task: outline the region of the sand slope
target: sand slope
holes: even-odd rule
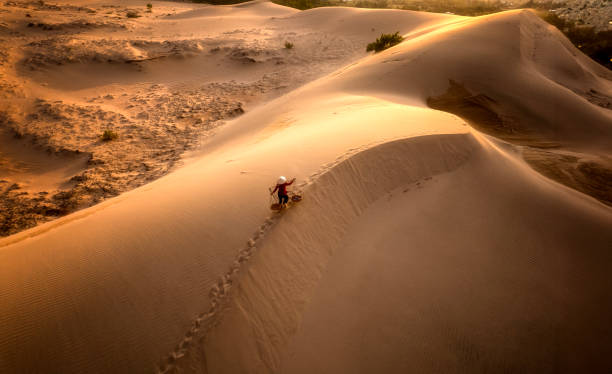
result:
[[[545,372],[610,372],[612,364],[604,354],[612,348],[610,315],[612,286],[609,279],[612,210],[601,202],[538,174],[520,157],[525,146],[554,142],[560,151],[570,151],[596,158],[610,157],[611,113],[587,98],[591,88],[610,97],[608,74],[588,61],[565,40],[527,12],[511,12],[474,19],[408,12],[326,8],[303,12],[285,11],[264,2],[190,10],[170,17],[185,21],[229,13],[246,23],[273,15],[279,24],[293,25],[298,36],[310,29],[334,35],[357,33],[355,41],[370,39],[385,21],[407,35],[407,42],[380,54],[367,57],[251,110],[218,130],[185,166],[156,181],[98,205],[0,240],[0,372],[205,372],[209,373],[392,372],[473,372],[500,371]],[[281,215],[270,215],[266,191],[280,173],[295,176],[306,200]],[[428,108],[428,99],[449,93],[451,80],[478,98],[476,115],[465,115],[462,96],[452,95],[443,108],[466,118]],[[513,131],[502,133],[480,121],[483,111],[503,118]],[[505,140],[475,132],[466,122]]]
[[[453,135],[410,139],[382,145],[356,155],[321,177],[309,192],[310,199],[298,208],[287,213],[258,246],[258,254],[238,280],[222,323],[209,334],[204,345],[209,372],[235,373],[240,372],[330,373],[347,372],[468,372],[503,371],[544,372],[575,372],[587,367],[594,372],[605,372],[612,362],[602,359],[611,346],[607,274],[611,256],[609,249],[611,213],[590,200],[565,203],[573,192],[557,189],[539,176],[467,136]]]
[[[322,24],[316,12],[299,22],[290,18],[299,11],[265,2],[253,2],[237,6],[215,7],[202,4],[156,2],[149,13],[140,2],[103,3],[92,1],[58,5],[25,1],[0,3],[4,27],[0,32],[0,48],[4,51],[0,59],[0,126],[1,158],[16,164],[4,149],[12,147],[13,137],[32,145],[25,157],[43,160],[42,165],[53,164],[53,158],[67,153],[86,155],[87,163],[60,175],[63,183],[43,183],[20,173],[0,173],[0,235],[5,236],[95,204],[161,177],[181,165],[185,152],[196,149],[221,126],[250,108],[270,100],[365,56],[363,46],[377,31],[332,33],[322,27],[304,28],[303,22]],[[393,12],[381,12],[377,22],[408,32],[443,16],[398,16]],[[101,135],[108,129],[117,135],[117,141],[101,141]],[[53,167],[43,167],[39,172],[43,174],[52,171]],[[285,42],[294,43],[292,49],[285,48]]]

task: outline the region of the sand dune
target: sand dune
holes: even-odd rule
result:
[[[278,16],[295,14],[296,10],[261,1],[237,7],[214,7],[205,5],[156,2],[151,13],[145,11],[141,3],[106,4],[88,1],[78,5],[55,5],[27,2],[6,2],[0,6],[7,27],[0,42],[3,52],[0,69],[3,79],[0,84],[0,126],[9,132],[30,139],[36,147],[47,149],[53,154],[64,150],[92,154],[86,169],[77,175],[77,182],[65,188],[46,190],[46,197],[24,193],[21,180],[0,201],[17,214],[1,216],[6,222],[0,226],[0,235],[9,235],[58,216],[38,213],[42,204],[64,214],[87,207],[165,175],[179,165],[185,152],[196,148],[227,120],[243,113],[246,108],[268,101],[365,55],[363,48],[366,39],[347,35],[330,35],[315,29],[303,34],[303,28],[289,28]],[[105,130],[115,131],[121,141],[103,143],[99,138]],[[286,41],[293,42],[297,47],[290,51],[283,46]],[[15,221],[15,215],[32,217],[26,221]],[[139,18],[127,18],[128,12],[135,12]]]
[[[75,45],[78,61],[58,67],[43,65],[50,78],[47,86],[39,85],[42,74],[29,73],[30,84],[14,87],[44,98],[33,104],[40,117],[28,117],[27,106],[10,105],[21,112],[2,124],[49,134],[47,144],[71,145],[113,166],[105,171],[116,174],[146,160],[161,171],[116,176],[115,185],[130,183],[122,192],[168,172],[159,179],[88,208],[0,240],[0,372],[92,373],[121,372],[277,373],[420,372],[609,372],[612,365],[606,354],[612,347],[610,260],[612,212],[607,203],[612,115],[606,104],[612,94],[609,72],[595,65],[529,12],[509,12],[476,18],[406,12],[340,8],[323,8],[300,12],[263,2],[219,7],[154,2],[164,12],[124,23],[127,28],[162,23],[157,35],[176,44],[126,41],[132,53],[105,42]],[[281,214],[270,214],[267,190],[280,174],[296,177],[305,200]],[[126,80],[132,63],[118,68],[93,60],[88,46],[100,46],[98,53],[140,54],[143,84]],[[363,46],[381,32],[405,33],[407,41],[377,55],[366,55]],[[93,138],[106,121],[119,123],[128,121],[116,130],[134,141],[97,145]],[[71,85],[58,79],[64,72],[81,77],[97,69],[115,74],[97,81]],[[181,150],[166,156],[176,162],[187,155],[182,168],[171,168],[157,153],[171,146]],[[54,134],[52,116],[74,127],[63,138]],[[245,74],[237,81],[214,80],[215,75]],[[213,135],[194,126],[197,118],[215,131]],[[184,67],[184,73],[157,74],[169,67]],[[50,98],[60,91],[70,99],[58,104]],[[280,49],[285,39],[296,43],[293,52]],[[186,38],[208,20],[209,30]],[[98,8],[101,4],[82,2],[79,9]],[[250,102],[236,96],[256,91]],[[237,102],[246,113],[229,113]],[[111,8],[110,20],[126,8]],[[218,42],[234,44],[212,51]],[[544,174],[553,169],[566,178]],[[584,178],[563,170],[578,169]],[[185,51],[199,44],[191,57]],[[202,120],[216,111],[216,120]],[[178,108],[187,101],[191,111]]]
[[[241,372],[421,372],[504,371],[549,372],[560,366],[571,373],[589,367],[592,372],[605,372],[610,363],[601,359],[612,343],[607,334],[609,323],[608,285],[604,282],[610,257],[610,213],[591,201],[564,203],[573,192],[559,189],[489,145],[479,143],[466,134],[409,139],[385,144],[362,152],[324,174],[308,192],[309,199],[300,208],[287,213],[258,246],[258,253],[235,283],[223,321],[207,335],[204,348],[208,372],[236,373]],[[201,352],[196,347],[184,367]],[[523,214],[527,206],[535,210],[528,215]],[[588,254],[580,251],[588,241]]]

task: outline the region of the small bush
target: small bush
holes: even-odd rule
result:
[[[323,0],[274,0],[274,2],[278,4],[287,6],[302,10],[310,9],[318,7],[321,7],[333,5],[340,5],[335,3],[335,1]]]
[[[366,0],[360,0],[353,3],[355,7],[360,8],[386,9],[390,7],[389,1],[385,0],[372,0],[374,1]]]
[[[114,132],[111,130],[105,130],[102,135],[101,137],[102,141],[110,141],[114,140],[118,138],[118,134]]]
[[[128,19],[129,18],[137,18],[141,16],[137,13],[138,12],[133,11],[128,11],[126,15]]]
[[[374,51],[377,53],[384,50],[389,48],[398,44],[404,40],[403,36],[399,35],[399,32],[395,32],[394,34],[383,34],[374,42],[368,44],[366,50],[367,52]]]
[[[151,3],[147,3],[146,5],[148,12],[151,12],[152,10],[153,5]]]
[[[294,44],[290,42],[287,41],[284,43],[284,47],[287,49],[292,49],[294,46]]]

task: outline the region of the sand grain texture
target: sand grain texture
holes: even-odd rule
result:
[[[20,186],[2,190],[3,205],[65,207],[64,216],[0,240],[0,372],[91,373],[406,373],[520,372],[531,373],[611,372],[612,320],[610,172],[612,113],[604,102],[612,96],[610,74],[576,50],[565,38],[526,10],[473,18],[402,11],[343,8],[320,8],[302,12],[259,1],[231,6],[154,2],[151,15],[135,3],[80,2],[73,4],[5,3],[1,43],[23,43],[2,58],[2,126],[0,169],[5,184]],[[303,201],[280,214],[270,213],[267,190],[280,174],[295,176]],[[365,54],[365,46],[383,31],[405,34],[406,42],[378,54]],[[119,134],[117,141],[101,142],[98,134],[109,126]],[[7,233],[48,220],[41,215]],[[35,19],[44,26],[27,26],[25,12]],[[142,18],[126,18],[125,11],[140,10]],[[73,203],[61,205],[40,191]],[[296,45],[290,51],[282,46],[287,39]]]

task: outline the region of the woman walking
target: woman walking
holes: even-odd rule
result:
[[[288,183],[286,177],[282,176],[280,176],[278,180],[275,189],[271,192],[271,196],[274,192],[278,191],[278,195],[280,207],[281,209],[285,207],[289,199],[287,192],[287,186],[291,185],[295,180],[295,178],[294,178],[289,182]]]

